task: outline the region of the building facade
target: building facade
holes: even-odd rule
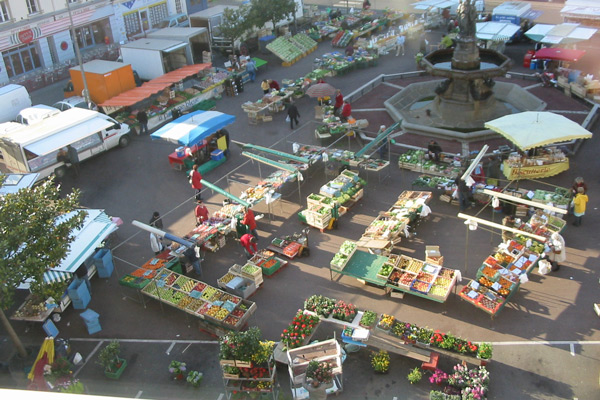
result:
[[[116,43],[124,43],[134,37],[142,34],[169,16],[197,11],[207,8],[207,0],[0,0],[0,86],[38,71],[56,68],[75,59],[74,40],[82,52]],[[71,25],[74,29],[71,34]]]

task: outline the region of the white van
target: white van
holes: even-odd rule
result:
[[[5,166],[13,173],[39,173],[38,180],[43,179],[53,174],[60,178],[66,174],[65,162],[57,158],[59,151],[71,145],[77,150],[80,162],[117,146],[124,147],[130,143],[130,127],[126,124],[117,122],[109,116],[94,111],[77,108],[73,108],[44,119],[41,123],[29,126],[25,126],[21,129],[9,130],[0,137],[0,149],[3,153]]]
[[[0,88],[0,122],[6,122],[13,121],[21,110],[27,107],[31,107],[32,104],[30,96],[27,90],[24,86],[14,84],[10,84]]]
[[[20,111],[15,120],[17,122],[24,125],[31,125],[39,123],[45,119],[58,114],[60,110],[54,107],[49,106],[40,104],[30,107],[28,107]]]

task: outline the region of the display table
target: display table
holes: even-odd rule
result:
[[[524,166],[511,165],[506,159],[503,163],[503,173],[508,180],[527,179],[531,179],[549,177],[556,175],[569,169],[569,160],[565,159],[564,161],[540,165]]]

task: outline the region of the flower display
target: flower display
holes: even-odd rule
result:
[[[395,320],[395,317],[387,314],[382,314],[379,322],[378,325],[379,328],[386,330],[391,328]]]
[[[77,379],[69,380],[65,380],[56,384],[55,388],[58,392],[67,393],[78,394],[82,394],[85,392],[85,388],[83,384]]]
[[[333,379],[333,365],[328,362],[320,362],[315,360],[311,360],[308,365],[306,372],[306,378],[319,383],[331,383]]]
[[[435,383],[433,384],[441,385],[447,382],[448,378],[448,374],[441,370],[436,368],[434,372],[430,378],[429,376],[429,379],[430,383]]]
[[[196,371],[190,371],[188,374],[186,379],[188,383],[192,384],[194,387],[198,387],[200,384],[203,378],[203,373]]]
[[[479,346],[477,355],[479,358],[487,360],[487,359],[491,359],[492,355],[492,345],[488,343],[481,343]]]
[[[332,312],[336,302],[336,300],[320,295],[314,295],[305,300],[304,305],[304,309],[314,312],[324,317],[328,317]]]
[[[311,336],[315,328],[319,322],[319,317],[311,315],[307,315],[302,312],[302,310],[298,310],[298,312],[288,327],[284,329],[281,335],[282,341],[284,345],[291,349],[302,346],[304,342],[304,340]]]
[[[383,373],[387,372],[389,370],[390,362],[390,357],[388,352],[384,350],[379,350],[381,351],[371,353],[371,365],[376,372]]]
[[[262,333],[258,327],[252,327],[244,332],[231,332],[220,338],[219,358],[223,360],[237,360],[250,362],[257,353],[263,354],[260,340]]]
[[[332,312],[332,317],[346,322],[352,322],[357,313],[356,307],[350,303],[346,303],[340,299],[335,305]]]
[[[186,363],[174,360],[170,363],[169,367],[169,371],[170,373],[175,375],[175,379],[178,379],[178,376],[182,374],[186,371]]]

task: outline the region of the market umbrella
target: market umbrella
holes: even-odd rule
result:
[[[155,132],[151,134],[151,138],[165,140],[180,145],[190,147],[201,142],[202,140],[235,121],[236,117],[234,116],[215,111],[203,111],[199,110],[182,116],[164,126]]]
[[[586,52],[585,50],[581,50],[560,48],[543,48],[535,52],[534,59],[543,59],[563,61],[571,62],[575,62],[579,60]]]
[[[319,83],[312,86],[307,89],[306,94],[310,97],[316,98],[328,96],[331,97],[335,94],[336,88],[327,83]]]
[[[502,135],[511,141],[522,150],[526,150],[555,143],[578,139],[587,139],[592,137],[592,133],[587,130],[577,123],[563,116],[550,112],[544,112],[529,111],[520,113],[507,115],[485,123],[485,127]]]
[[[34,363],[28,375],[28,380],[33,381],[39,374],[40,370],[43,376],[43,367],[47,364],[52,364],[54,361],[54,337],[46,337],[42,345]]]

